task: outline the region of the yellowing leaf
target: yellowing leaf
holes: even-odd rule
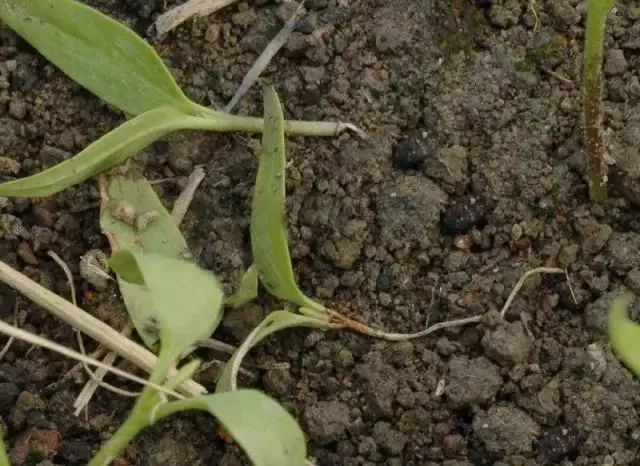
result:
[[[194,106],[178,87],[170,73],[152,47],[130,29],[90,7],[74,0],[0,0],[0,18],[54,64],[74,80],[107,102],[134,116],[162,106],[170,106],[190,112]]]

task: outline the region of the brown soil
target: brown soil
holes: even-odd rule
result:
[[[640,465],[640,386],[609,350],[606,333],[607,304],[624,289],[640,292],[640,235],[638,231],[640,119],[640,2],[619,2],[608,23],[604,120],[614,159],[610,202],[605,208],[590,205],[583,173],[580,72],[585,6],[576,0],[307,0],[308,14],[263,77],[278,88],[289,119],[338,119],[355,123],[371,135],[366,142],[348,134],[335,139],[292,138],[288,141],[289,235],[297,276],[305,291],[352,316],[391,331],[418,331],[428,324],[500,309],[522,272],[540,265],[567,267],[577,299],[575,303],[562,276],[531,278],[511,307],[506,324],[452,329],[413,342],[387,343],[345,332],[285,331],[255,350],[251,362],[261,366],[288,362],[289,369],[251,369],[258,377],[243,384],[260,387],[290,408],[308,435],[310,455],[318,465]],[[16,341],[0,364],[0,414],[14,464],[82,465],[125,417],[132,400],[99,390],[85,417],[74,418],[72,404],[86,378],[82,375],[59,381],[74,362]],[[67,158],[123,120],[123,116],[69,80],[8,29],[0,27],[0,154],[19,162],[19,167],[0,164],[0,175],[28,175]],[[249,261],[248,216],[256,165],[254,136],[192,133],[176,135],[137,156],[151,179],[178,177],[157,187],[170,206],[194,165],[205,164],[207,175],[182,228],[201,264],[232,284]],[[180,2],[173,0],[92,0],[86,2],[119,19],[153,42],[187,94],[207,106],[222,107],[230,98],[253,61],[292,10],[291,4],[265,0],[238,4],[208,18],[184,24],[160,42],[148,30],[157,15]],[[79,276],[79,257],[94,247],[109,251],[98,225],[96,181],[88,181],[47,200],[2,200],[0,214],[0,257],[64,297],[70,293],[62,273],[46,253],[51,249],[63,257],[74,271],[80,305],[119,329],[127,320],[114,283],[101,292]],[[126,452],[119,465],[239,465],[245,461],[239,449],[220,440],[213,418],[185,413],[147,430]],[[72,329],[4,287],[0,289],[0,317],[10,320],[16,298],[19,325],[75,348]],[[266,299],[228,314],[215,336],[233,344],[278,303]],[[261,114],[259,85],[241,102],[239,113]],[[216,379],[216,364],[198,376],[211,389]],[[205,361],[224,357],[204,349],[196,354]]]

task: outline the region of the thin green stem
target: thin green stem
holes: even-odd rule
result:
[[[152,424],[155,420],[154,412],[161,406],[166,398],[155,389],[147,387],[138,398],[131,412],[125,421],[111,438],[103,444],[98,452],[87,466],[106,466],[110,464],[138,434],[142,430]],[[160,352],[157,363],[149,379],[152,382],[160,384],[165,380],[167,374],[175,359],[173,356],[173,351],[168,350]]]
[[[0,436],[0,466],[8,466],[10,465],[6,452],[4,442],[1,434]]]
[[[587,154],[587,173],[591,200],[597,203],[605,203],[607,196],[606,184],[607,180],[607,167],[605,155],[605,149],[602,126],[602,100],[601,96],[602,78],[603,46],[605,35],[605,26],[608,13],[616,0],[589,0],[587,4],[587,19],[585,35],[584,70],[584,96],[585,143]]]
[[[206,129],[216,131],[237,131],[255,133],[262,133],[264,124],[263,118],[240,116],[234,115],[212,110],[202,106],[198,106],[197,116],[203,120],[197,129]],[[304,121],[290,120],[284,122],[284,132],[291,135],[308,136],[323,136],[327,137],[336,136],[352,126],[344,123],[337,122]]]

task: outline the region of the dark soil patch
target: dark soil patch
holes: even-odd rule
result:
[[[289,231],[297,275],[305,291],[366,322],[395,331],[416,331],[431,323],[500,309],[522,272],[539,265],[567,267],[577,296],[576,304],[561,277],[532,278],[512,305],[507,325],[456,328],[413,342],[391,344],[348,333],[293,330],[272,338],[252,354],[256,363],[287,362],[291,368],[257,371],[261,380],[244,381],[265,389],[292,410],[308,434],[310,453],[318,465],[435,465],[638,464],[640,441],[640,386],[608,348],[605,325],[608,302],[624,288],[640,292],[639,182],[640,109],[640,3],[620,1],[610,18],[607,44],[605,121],[614,159],[611,203],[605,208],[589,205],[583,176],[580,71],[585,4],[572,0],[395,0],[308,0],[309,15],[265,73],[264,80],[277,85],[289,118],[350,120],[371,134],[366,143],[348,134],[335,139],[292,138],[288,143]],[[0,30],[0,155],[19,163],[0,163],[1,175],[27,175],[63,160],[123,120],[122,116],[73,83],[3,26]],[[124,419],[132,401],[100,390],[85,417],[73,417],[73,402],[85,378],[59,381],[74,362],[16,342],[0,365],[0,414],[15,464],[85,464],[91,453]],[[250,261],[247,237],[250,196],[255,173],[255,136],[196,133],[176,135],[138,155],[150,178],[179,177],[157,187],[170,205],[194,164],[205,164],[207,173],[183,229],[201,263],[231,283]],[[79,277],[79,257],[92,248],[108,249],[98,226],[96,181],[90,181],[49,199],[2,201],[0,213],[0,257],[55,292],[69,296],[64,277],[45,252],[53,249],[72,266],[81,306],[120,329],[126,318],[114,283],[101,293]],[[262,0],[233,6],[209,18],[187,23],[156,46],[182,86],[200,103],[220,107],[229,100],[253,60],[290,11],[289,5]],[[119,465],[242,465],[242,453],[219,438],[214,420],[202,415],[181,415],[148,430],[128,449]],[[0,314],[11,321],[11,303],[17,299],[19,325],[74,347],[72,330],[4,287],[0,289]],[[86,2],[130,25],[145,37],[154,17],[178,1],[94,0]],[[228,317],[216,336],[236,344],[240,324],[255,323],[275,304],[269,301],[248,308],[246,319]],[[261,96],[256,88],[243,100],[240,113],[260,114]],[[200,380],[212,388],[216,373],[209,369]],[[204,361],[220,355],[199,351]]]

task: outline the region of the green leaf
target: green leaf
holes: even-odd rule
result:
[[[112,270],[118,271],[119,277],[129,283],[146,287],[143,273],[133,255],[129,251],[125,250],[114,253],[107,263]]]
[[[287,240],[285,217],[285,149],[283,113],[275,90],[269,86],[265,90],[264,103],[264,128],[262,142],[262,149],[252,203],[250,228],[253,259],[258,270],[260,281],[271,294],[281,299],[303,306],[314,308],[323,308],[304,295],[297,286],[293,271]]]
[[[235,293],[225,298],[225,304],[235,308],[240,307],[254,300],[258,294],[258,272],[255,265],[251,265],[243,275],[237,288]]]
[[[282,310],[270,313],[247,337],[239,348],[234,353],[225,366],[217,382],[216,389],[217,393],[236,390],[238,369],[249,350],[258,344],[266,337],[280,330],[295,327],[306,327],[317,328],[325,330],[329,329],[329,318],[315,317],[303,315]]]
[[[2,436],[2,434],[0,434],[0,466],[8,466],[10,465],[9,460],[7,456],[5,447],[4,442]]]
[[[173,108],[165,107],[149,111],[121,125],[94,142],[74,157],[39,173],[32,176],[0,184],[0,196],[17,197],[35,197],[52,195],[68,187],[83,181],[122,162],[161,137],[173,131],[192,127],[199,119],[185,114]]]
[[[156,254],[175,259],[184,259],[190,257],[188,246],[170,214],[165,208],[150,184],[146,179],[128,174],[122,175],[105,176],[101,180],[101,190],[102,202],[100,220],[102,231],[108,239],[114,254],[121,250],[126,250],[147,254]],[[127,309],[136,329],[146,345],[152,348],[158,343],[159,335],[156,326],[148,324],[155,318],[155,312],[151,296],[145,287],[134,284],[135,280],[118,280],[121,293]],[[141,222],[140,218],[146,218],[147,222]]]
[[[195,107],[180,89],[154,49],[130,29],[90,7],[74,0],[0,0],[0,18],[49,60],[74,80],[107,102],[130,114],[137,115],[162,106],[171,106],[189,112]]]
[[[113,251],[125,249],[147,254],[158,254],[177,259],[189,258],[188,246],[182,234],[170,214],[161,202],[153,188],[145,178],[128,173],[116,175],[108,175],[101,178],[101,191],[102,201],[100,222],[102,230],[109,240]],[[124,205],[133,217],[129,219],[122,219],[122,211]],[[146,222],[141,222],[141,218],[146,218]]]
[[[301,466],[305,464],[306,454],[306,447],[303,433],[296,421],[282,406],[262,393],[254,390],[239,390],[239,391],[209,395],[203,395],[188,399],[169,402],[159,407],[156,418],[160,419],[174,413],[189,409],[207,411],[217,418],[234,439],[241,446],[255,466]]]
[[[222,289],[214,275],[185,260],[176,259],[157,254],[144,254],[127,250],[121,250],[114,254],[114,259],[110,262],[119,278],[126,281],[126,277],[142,275],[145,285],[127,282],[131,286],[146,291],[151,305],[152,315],[142,324],[145,328],[156,327],[160,338],[162,352],[167,352],[176,358],[186,353],[199,341],[210,336],[221,320],[221,311],[223,295]],[[132,313],[132,320],[137,321]]]
[[[632,300],[631,295],[626,294],[613,301],[608,321],[610,343],[613,348],[623,362],[640,378],[640,325],[630,319],[627,315],[627,309]]]

